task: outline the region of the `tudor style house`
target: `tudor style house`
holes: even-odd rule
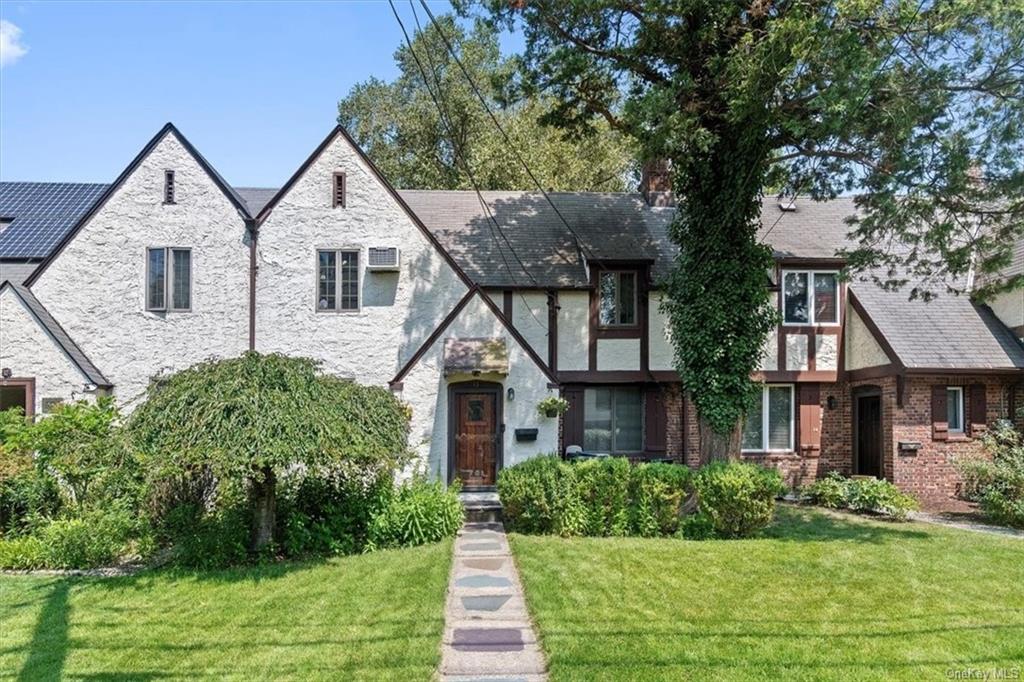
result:
[[[663,167],[649,166],[637,194],[395,190],[341,127],[334,129],[281,189],[231,187],[172,124],[166,125],[112,184],[0,182],[0,410],[19,405],[29,414],[45,414],[57,402],[111,393],[130,411],[158,377],[212,357],[232,357],[250,349],[314,357],[332,374],[389,388],[412,408],[410,443],[433,475],[473,486],[492,486],[500,469],[535,455],[576,446],[587,452],[698,463],[697,419],[676,373],[658,286],[676,254],[665,233],[675,211]],[[781,469],[793,485],[833,471],[884,477],[922,497],[948,497],[958,485],[954,459],[981,451],[978,435],[996,419],[1015,418],[1024,404],[1024,292],[1021,288],[983,306],[944,292],[928,304],[839,275],[853,201],[841,198],[828,203],[764,201],[761,236],[774,248],[777,265],[766,281],[783,320],[766,344],[762,368],[763,399],[747,418],[742,440],[742,457]],[[549,395],[563,395],[571,407],[560,419],[538,415],[536,404]],[[1004,275],[1024,274],[1024,242]]]

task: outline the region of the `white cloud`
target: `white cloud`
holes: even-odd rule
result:
[[[21,36],[22,30],[14,24],[5,20],[0,20],[0,67],[7,66],[14,63],[18,60],[27,52],[27,48],[21,42]]]

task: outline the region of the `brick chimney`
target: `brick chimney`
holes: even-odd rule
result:
[[[647,202],[650,206],[673,206],[675,203],[671,185],[671,164],[668,160],[657,159],[645,162],[642,168],[641,180],[639,189]]]

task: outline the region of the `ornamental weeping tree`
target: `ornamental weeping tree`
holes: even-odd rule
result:
[[[252,514],[251,548],[258,551],[274,538],[276,482],[282,472],[294,467],[323,467],[346,460],[372,467],[398,467],[407,448],[408,411],[389,391],[321,374],[315,360],[250,352],[238,358],[201,363],[152,384],[145,402],[132,415],[129,425],[131,439],[157,477],[207,470],[219,480],[241,481],[247,488]]]
[[[819,199],[855,191],[860,214],[850,225],[859,246],[846,254],[851,268],[866,271],[882,286],[905,286],[909,295],[927,297],[943,287],[984,296],[1024,285],[1024,276],[1000,277],[1015,241],[1024,236],[1024,35],[1021,4],[992,0],[591,0],[485,0],[490,21],[509,27],[521,26],[527,40],[518,85],[525,93],[541,91],[559,101],[543,121],[573,131],[587,131],[598,121],[637,140],[647,159],[670,159],[679,209],[669,235],[680,251],[665,287],[677,368],[702,420],[702,456],[712,458],[738,455],[738,427],[756,389],[750,378],[760,362],[765,336],[777,322],[766,287],[772,252],[758,237],[759,206],[766,187]]]

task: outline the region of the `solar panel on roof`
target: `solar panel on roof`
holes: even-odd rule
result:
[[[0,216],[13,219],[0,234],[0,258],[46,258],[109,186],[105,184],[78,183],[0,182]]]

